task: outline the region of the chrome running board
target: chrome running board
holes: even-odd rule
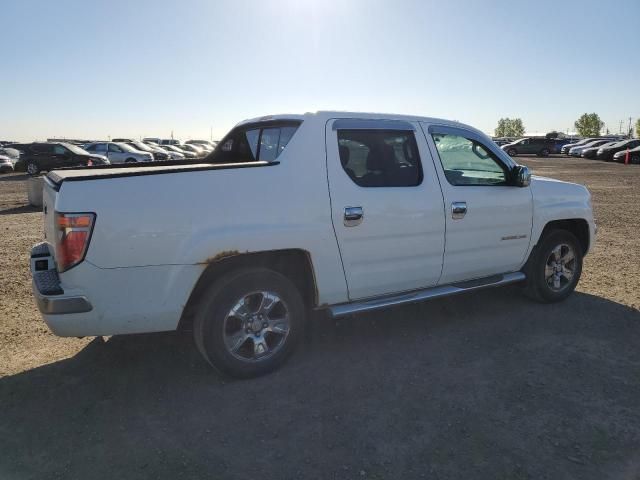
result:
[[[505,285],[522,281],[526,279],[525,273],[519,272],[513,272],[469,281],[459,282],[447,285],[431,287],[426,289],[418,290],[410,292],[349,303],[340,304],[329,307],[329,312],[335,317],[374,310],[391,306],[413,303],[430,299],[449,296],[485,288]]]

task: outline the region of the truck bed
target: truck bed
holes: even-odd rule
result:
[[[200,171],[266,167],[280,164],[276,161],[272,162],[260,161],[253,162],[216,164],[208,163],[186,163],[181,161],[165,162],[146,165],[133,164],[108,165],[88,167],[56,169],[48,173],[47,178],[57,189],[64,182],[93,180],[126,177],[152,175],[187,172]]]

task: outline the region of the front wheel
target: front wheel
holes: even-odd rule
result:
[[[299,291],[289,279],[277,272],[266,269],[240,269],[226,275],[214,283],[204,292],[194,320],[194,340],[200,352],[211,365],[226,374],[240,378],[256,377],[272,371],[285,361],[300,341],[305,320],[305,306]]]
[[[509,149],[507,152],[509,156],[513,157],[517,155],[517,151],[514,149]]]
[[[558,302],[568,297],[574,290],[581,276],[583,257],[582,251],[577,239],[571,232],[564,230],[554,230],[545,235],[531,256],[525,267],[527,278],[525,293],[534,300],[544,303]]]
[[[136,159],[132,158],[129,158],[125,160],[125,163],[136,163]]]
[[[550,153],[551,152],[547,149],[543,149],[540,151],[540,155],[543,157],[548,157]]]

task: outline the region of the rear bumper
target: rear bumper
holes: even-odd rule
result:
[[[67,295],[62,287],[58,273],[47,243],[40,243],[31,248],[30,263],[32,278],[32,287],[35,300],[38,307],[50,329],[56,333],[55,322],[49,322],[49,318],[61,315],[85,313],[94,309],[85,295]]]
[[[86,260],[69,270],[59,274],[56,270],[51,248],[48,244],[42,243],[33,247],[31,254],[31,266],[33,292],[36,303],[48,328],[56,335],[66,337],[99,336],[166,331],[176,329],[183,309],[196,282],[205,267],[204,265],[166,265],[101,269]]]
[[[38,307],[41,313],[50,315],[69,314],[90,312],[93,308],[91,304],[85,296],[65,296],[64,292],[61,288],[58,276],[56,270],[48,270],[44,271],[32,271],[33,283],[33,292]]]

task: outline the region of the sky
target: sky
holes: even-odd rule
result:
[[[640,116],[640,42],[640,0],[581,1],[461,0],[180,0],[0,0],[0,140],[26,141],[56,137],[102,139],[117,137],[162,137],[219,139],[240,120],[263,115],[328,110],[383,112],[439,117],[465,122],[491,134],[500,117],[521,117],[528,132],[573,131],[573,122],[584,112],[597,112],[612,132]]]

